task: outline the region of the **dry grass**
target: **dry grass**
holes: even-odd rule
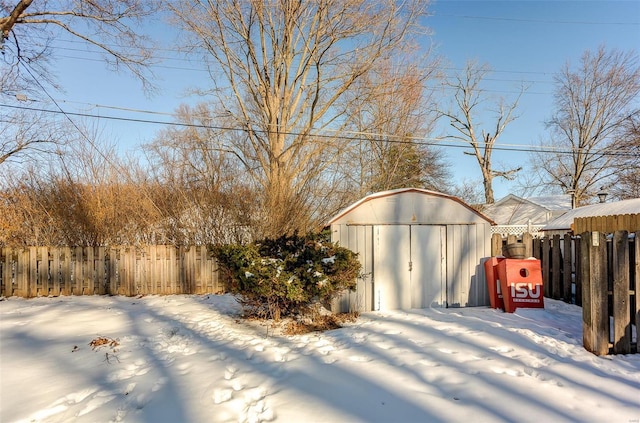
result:
[[[289,335],[298,335],[315,332],[331,330],[341,328],[346,322],[354,322],[360,314],[356,312],[344,313],[324,315],[320,315],[316,316],[309,322],[293,321],[286,324],[284,330],[284,334]]]

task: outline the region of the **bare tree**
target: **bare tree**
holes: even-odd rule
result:
[[[524,87],[513,102],[508,103],[502,98],[498,99],[494,109],[495,117],[495,123],[487,130],[479,128],[480,125],[478,115],[481,111],[482,103],[488,98],[481,86],[483,81],[490,72],[490,68],[485,64],[481,65],[474,61],[468,61],[463,72],[455,75],[446,82],[446,86],[455,90],[453,107],[448,110],[441,110],[440,115],[449,121],[455,133],[444,137],[468,143],[473,151],[464,153],[474,156],[479,164],[482,175],[484,191],[485,203],[490,204],[494,203],[493,180],[497,177],[512,179],[520,167],[504,170],[495,170],[492,161],[492,154],[496,143],[508,124],[518,118],[514,113],[524,90]]]
[[[50,47],[55,38],[64,33],[92,45],[104,53],[105,60],[116,69],[123,66],[140,79],[147,90],[153,88],[147,66],[152,60],[151,40],[140,33],[140,24],[157,10],[157,2],[142,0],[101,0],[91,1],[69,0],[44,1],[22,0],[0,0],[0,40],[4,57],[2,72],[2,90],[13,89],[26,90],[33,86],[34,80],[53,82],[52,73],[48,63]]]
[[[545,152],[533,155],[533,166],[539,170],[539,178],[542,183],[553,185],[573,194],[575,205],[579,206],[589,202],[601,188],[611,185],[619,169],[616,165],[637,153],[624,148],[620,143],[620,134],[632,119],[636,119],[640,113],[636,104],[640,90],[640,70],[637,53],[631,52],[625,53],[600,47],[596,52],[587,51],[581,56],[579,68],[573,69],[568,62],[555,79],[556,86],[555,97],[556,111],[548,123],[551,133],[550,140],[541,147]]]
[[[152,62],[152,42],[140,32],[141,23],[158,9],[157,2],[145,0],[101,0],[91,1],[69,0],[41,1],[23,0],[0,0],[0,49],[3,59],[0,63],[0,92],[3,96],[3,103],[0,115],[2,141],[0,143],[0,164],[12,157],[16,161],[43,151],[57,150],[67,131],[57,132],[61,125],[52,118],[29,108],[24,102],[29,98],[49,100],[46,90],[51,87],[58,88],[51,60],[55,58],[52,47],[58,37],[65,34],[94,47],[101,51],[108,65],[115,69],[125,68],[142,82],[143,88],[150,93],[154,90],[149,66]]]
[[[4,114],[0,113],[0,165],[9,160],[16,162],[22,162],[28,155],[33,159],[36,155],[53,151],[68,141],[68,132],[62,129],[62,125],[39,112],[18,110],[12,113]]]
[[[163,231],[171,242],[182,244],[227,243],[240,243],[256,235],[252,232],[255,217],[252,208],[252,199],[256,196],[243,174],[239,161],[233,152],[220,147],[218,140],[223,137],[225,129],[217,127],[215,110],[205,104],[199,104],[193,107],[181,105],[176,112],[178,125],[169,127],[160,132],[154,141],[145,147],[151,166],[151,176],[158,185],[166,188],[168,196],[158,203],[167,219],[163,225]]]
[[[353,181],[350,189],[356,198],[378,191],[407,187],[411,187],[446,190],[449,175],[442,152],[424,140],[432,131],[436,116],[429,114],[432,93],[425,88],[425,83],[435,76],[437,62],[420,67],[417,62],[399,65],[380,61],[375,70],[358,81],[347,97],[350,126],[355,134],[355,140],[351,144],[345,172]]]
[[[298,230],[309,229],[310,221],[322,221],[314,194],[321,194],[326,184],[326,171],[341,157],[335,138],[327,136],[326,129],[340,130],[344,125],[344,110],[339,102],[358,80],[371,71],[376,61],[387,58],[402,51],[401,47],[423,33],[418,21],[426,14],[426,0],[408,2],[359,0],[346,2],[339,0],[303,1],[257,0],[222,0],[217,2],[167,2],[178,23],[185,31],[185,48],[201,53],[210,66],[212,92],[227,108],[230,125],[244,129],[244,133],[228,139],[228,145],[242,161],[246,173],[257,185],[258,207],[262,212],[261,226],[264,236],[278,236]]]
[[[616,150],[619,154],[615,158],[615,166],[617,170],[614,179],[614,181],[608,189],[613,198],[619,199],[640,198],[640,112],[636,112],[629,119],[624,122],[621,132],[616,143]]]

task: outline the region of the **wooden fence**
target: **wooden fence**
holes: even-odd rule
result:
[[[525,243],[526,257],[533,256],[541,260],[544,296],[583,306],[583,342],[586,349],[598,355],[612,353],[616,354],[639,353],[638,342],[638,325],[640,321],[640,231],[630,235],[625,231],[618,231],[612,234],[606,234],[602,232],[586,232],[577,237],[569,235],[535,239],[525,234],[519,242]],[[512,238],[507,241],[493,237],[492,242],[493,255],[501,255],[503,244],[517,242]]]
[[[153,294],[165,295],[172,294],[200,294],[222,292],[222,287],[218,280],[217,262],[209,255],[206,246],[178,247],[161,245],[141,247],[50,247],[0,248],[0,295],[25,297],[69,295],[84,295],[103,294],[131,296]]]
[[[596,231],[610,233],[618,231],[626,230],[631,232],[640,231],[640,213],[634,214],[626,214],[607,216],[600,216],[580,217],[574,219],[573,232],[577,234]]]

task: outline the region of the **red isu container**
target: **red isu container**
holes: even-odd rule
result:
[[[503,296],[504,308],[506,312],[513,312],[518,308],[544,308],[542,276],[540,260],[504,259],[497,264],[498,276],[500,283]]]
[[[504,304],[497,267],[498,263],[506,259],[503,257],[490,257],[484,264],[485,272],[491,307],[497,309],[504,309]]]

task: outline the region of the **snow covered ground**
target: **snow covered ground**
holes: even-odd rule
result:
[[[514,315],[486,308],[416,310],[365,314],[357,322],[339,330],[295,336],[274,335],[266,326],[246,324],[237,318],[240,309],[232,297],[210,295],[130,298],[101,296],[42,298],[29,300],[10,298],[0,302],[0,422],[255,422],[268,421],[291,422],[506,422],[640,422],[640,355],[596,357],[581,348],[581,309],[545,298],[546,309],[518,310]],[[92,348],[89,344],[100,337],[117,341],[119,345]]]

